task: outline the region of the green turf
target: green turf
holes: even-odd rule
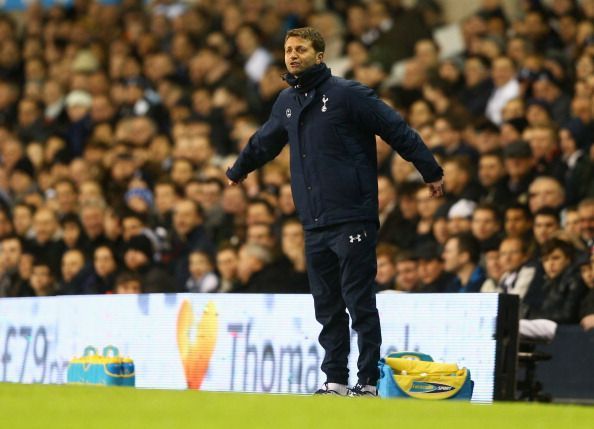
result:
[[[564,429],[594,428],[594,407],[516,403],[482,405],[454,402],[428,402],[408,400],[382,400],[376,399],[218,393],[206,392],[141,390],[122,388],[4,384],[0,384],[0,429],[103,428],[147,429],[154,428],[300,428],[369,428],[422,429],[426,428],[519,429],[545,428]]]

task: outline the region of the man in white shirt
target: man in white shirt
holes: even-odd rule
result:
[[[520,92],[520,88],[519,83],[516,78],[516,70],[513,61],[508,57],[503,56],[494,60],[492,64],[492,79],[495,87],[488,101],[485,114],[489,120],[498,125],[502,124],[502,109],[508,101],[519,96]]]

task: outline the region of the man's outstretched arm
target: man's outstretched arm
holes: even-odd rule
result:
[[[239,183],[245,179],[249,173],[259,168],[277,156],[288,141],[288,136],[276,108],[276,102],[270,117],[254,135],[250,138],[248,143],[240,153],[237,159],[232,167],[228,168],[226,174],[229,180],[229,184],[235,184]]]

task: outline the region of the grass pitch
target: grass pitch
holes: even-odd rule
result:
[[[61,386],[0,384],[0,429],[107,428],[143,429],[160,428],[174,429],[183,428],[296,428],[300,429],[319,428],[382,428],[405,429],[444,428],[467,429],[516,429],[577,429],[594,427],[594,407],[519,403],[500,403],[492,405],[478,405],[456,402],[436,402],[405,400],[391,400],[280,395],[243,394],[183,391],[167,391],[89,386]]]

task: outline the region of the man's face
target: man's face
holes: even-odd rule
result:
[[[135,280],[128,280],[130,281],[123,282],[116,285],[116,293],[119,294],[137,294],[141,293],[141,286],[139,281]]]
[[[128,249],[124,255],[124,261],[127,268],[134,271],[144,266],[149,262],[147,256],[142,252],[138,250],[134,249]]]
[[[446,271],[454,273],[459,269],[461,265],[460,256],[458,250],[458,240],[455,238],[448,240],[445,245],[442,257],[444,261],[444,267]]]
[[[285,43],[285,62],[288,72],[297,76],[313,65],[321,63],[323,58],[323,52],[316,52],[312,45],[312,42],[299,37],[289,37]]]
[[[56,185],[56,194],[58,203],[61,211],[66,212],[70,212],[75,210],[77,199],[77,195],[75,190],[71,184],[63,182]]]
[[[237,274],[239,279],[243,284],[247,283],[252,275],[262,269],[263,263],[253,256],[246,250],[243,247],[239,252],[238,262],[237,269]]]
[[[476,210],[473,214],[471,228],[473,235],[479,240],[485,240],[494,235],[499,229],[499,224],[494,213],[489,210]]]
[[[3,265],[5,269],[9,269],[17,267],[21,257],[22,251],[20,242],[16,239],[11,238],[3,241],[1,245],[2,253],[1,252]]]
[[[126,241],[130,240],[133,236],[141,234],[144,226],[139,218],[133,217],[127,217],[122,220],[123,235],[123,239]]]
[[[559,229],[559,225],[557,221],[554,217],[550,216],[542,215],[538,215],[534,221],[533,232],[535,240],[539,245],[543,245],[546,241],[552,237],[555,232]]]
[[[488,277],[498,282],[503,274],[504,272],[500,263],[500,257],[499,252],[496,248],[496,250],[490,250],[485,253],[485,266],[487,273]]]
[[[236,253],[232,250],[222,250],[217,255],[217,268],[220,274],[222,279],[230,280],[236,277],[237,273],[238,257]]]
[[[96,272],[99,276],[104,277],[111,273],[115,271],[117,267],[116,263],[110,250],[104,247],[100,247],[95,250],[94,259],[94,267]]]
[[[103,222],[104,214],[103,210],[99,207],[90,206],[84,208],[81,212],[81,220],[84,229],[86,233],[89,237],[93,239],[99,236],[103,231]]]
[[[282,231],[282,245],[283,251],[291,253],[291,250],[297,249],[301,252],[304,247],[304,234],[303,229],[301,225],[296,223],[291,223],[283,226]]]
[[[582,207],[578,209],[578,213],[580,226],[580,232],[582,237],[587,240],[594,239],[594,205],[590,204]]]
[[[68,282],[72,280],[80,271],[84,266],[84,258],[81,252],[75,251],[70,251],[65,253],[62,259],[62,274],[64,281]]]
[[[50,210],[38,210],[35,215],[33,223],[36,234],[36,238],[37,242],[42,243],[49,241],[56,231],[58,225],[54,215]]]
[[[49,266],[44,265],[33,266],[30,282],[31,286],[38,294],[43,292],[50,286],[53,279]]]
[[[531,227],[531,223],[522,210],[508,209],[505,215],[505,229],[506,235],[514,237],[520,237],[524,235]]]
[[[417,288],[419,282],[418,269],[418,265],[416,261],[412,260],[406,260],[397,262],[396,267],[396,272],[398,289],[406,291],[412,291]]]
[[[493,185],[505,174],[505,170],[502,163],[500,161],[496,156],[484,156],[480,158],[478,175],[480,183],[485,187],[489,187]]]
[[[381,284],[385,284],[391,280],[396,274],[395,269],[395,265],[388,256],[384,255],[380,255],[377,259],[377,267],[376,282]]]
[[[558,249],[554,249],[551,253],[543,257],[542,260],[543,267],[546,274],[549,279],[554,279],[558,277],[570,264],[571,260],[562,250]]]
[[[274,245],[274,237],[271,235],[269,227],[266,225],[255,224],[257,225],[252,225],[247,228],[247,242],[260,245],[271,249]]]
[[[521,238],[508,238],[501,243],[499,250],[499,262],[504,272],[511,272],[520,268],[526,261],[527,257],[522,248]]]
[[[418,269],[420,281],[424,284],[429,284],[438,279],[443,271],[443,263],[439,258],[427,260],[425,259],[420,259],[418,262]]]
[[[179,235],[184,236],[190,232],[200,223],[200,218],[194,205],[191,201],[184,200],[176,203],[174,207],[173,220],[174,228]]]

